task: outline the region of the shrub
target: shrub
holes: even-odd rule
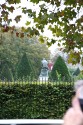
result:
[[[75,71],[75,68],[72,68],[68,67],[68,68],[70,75],[71,77]]]
[[[61,56],[59,56],[56,61],[51,72],[51,78],[54,80],[63,80],[67,81],[70,80],[70,76],[68,70],[68,69],[64,61]],[[58,77],[59,75],[59,79]]]
[[[33,84],[23,84],[25,85],[16,84],[10,85],[12,84],[8,85],[6,85],[0,86],[0,119],[37,119],[35,118],[44,119],[42,118],[48,119],[62,118],[66,110],[70,107],[71,103],[71,99],[73,94],[73,86],[70,84],[63,84],[59,85],[55,84],[54,85],[50,84],[46,85],[47,84],[39,84],[41,85]]]
[[[83,79],[83,71],[80,71],[79,75],[74,77],[74,78],[76,81],[79,80]]]
[[[30,62],[26,55],[26,53],[23,54],[25,55],[23,55],[21,60],[18,65],[17,70],[17,77],[21,79],[24,78],[25,79],[30,76],[32,71],[31,70]]]
[[[80,74],[80,70],[79,67],[78,67],[73,74],[73,76],[78,76]]]
[[[1,80],[2,80],[5,81],[3,80],[9,81],[13,81],[13,75],[7,64],[5,64],[2,70],[1,74],[0,78],[1,76]]]

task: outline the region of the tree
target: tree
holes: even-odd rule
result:
[[[80,80],[82,80],[83,78],[83,71],[79,71],[81,72],[75,77],[75,81]]]
[[[47,41],[48,46],[57,42],[57,37],[59,38],[58,43],[59,46],[62,43],[64,46],[64,51],[68,52],[72,57],[73,59],[77,60],[77,62],[80,62],[81,54],[82,54],[83,40],[83,31],[82,27],[83,17],[83,13],[81,13],[83,10],[83,0],[43,0],[45,1],[37,0],[30,0],[30,2],[32,2],[34,6],[32,9],[28,9],[25,7],[21,7],[22,13],[27,14],[28,14],[28,17],[33,20],[34,24],[33,23],[33,27],[29,28],[30,21],[27,21],[26,25],[28,26],[27,28],[23,28],[22,26],[22,32],[20,33],[16,32],[16,36],[18,37],[19,35],[22,39],[24,36],[24,32],[28,33],[27,35],[29,36],[38,35],[41,34],[42,31],[43,33],[46,25],[51,32],[52,32],[53,36],[53,37],[51,40],[51,42],[49,42],[50,40],[45,37],[43,37],[40,35],[40,41],[45,42],[43,41]],[[20,0],[6,0],[6,2],[5,3],[0,5],[1,9],[1,15],[0,20],[1,28],[3,32],[6,32],[10,30],[11,30],[12,33],[15,30],[14,27],[10,27],[8,26],[9,24],[12,20],[9,15],[11,13],[13,14],[15,8],[16,7],[11,4],[19,4],[20,2]],[[20,21],[21,17],[21,15],[17,15],[14,20],[18,23]],[[33,8],[37,5],[39,6],[39,10]],[[76,53],[75,48],[79,49],[78,53],[77,51]],[[5,22],[5,24],[3,27],[2,22]],[[76,61],[72,62],[76,65]],[[75,51],[72,51],[73,50]],[[83,63],[83,60],[82,61]]]
[[[27,59],[26,53],[24,53],[18,65],[17,70],[17,78],[22,78],[20,79],[25,78],[25,79],[30,76],[31,76],[32,71],[31,68],[32,67],[30,63],[28,57]],[[33,72],[34,72],[34,71],[33,70]]]
[[[48,49],[47,45],[44,43],[41,44],[38,40],[39,39],[35,36],[31,38],[27,38],[27,36],[23,36],[25,37],[23,39],[19,37],[16,37],[15,33],[11,34],[10,32],[7,32],[3,34],[0,31],[0,36],[2,36],[2,43],[0,47],[0,69],[1,71],[3,66],[6,62],[13,73],[14,78],[15,76],[16,70],[18,61],[19,61],[24,53],[26,53],[26,54],[30,61],[33,66],[33,70],[34,68],[36,78],[38,78],[39,74],[40,74],[41,62],[42,59],[45,58],[48,60],[50,57],[50,51]],[[18,30],[19,32],[19,29]]]
[[[6,81],[4,80],[9,81],[13,81],[13,75],[10,68],[9,68],[7,64],[5,64],[0,75],[1,80],[2,80]]]
[[[59,56],[54,64],[53,68],[51,72],[51,78],[54,80],[59,80],[59,79],[67,81],[70,80],[70,76],[68,70],[68,69],[64,61],[61,56]]]
[[[78,76],[80,74],[80,70],[79,67],[78,67],[73,74],[73,76]]]

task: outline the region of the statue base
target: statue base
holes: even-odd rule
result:
[[[43,82],[44,80],[44,82],[47,81],[48,81],[48,76],[46,77],[41,76],[38,78],[40,79],[38,80]]]
[[[39,80],[43,82],[44,80],[44,82],[47,81],[48,81],[48,69],[46,68],[42,68],[41,71],[39,78]]]

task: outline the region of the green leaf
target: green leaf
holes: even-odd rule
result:
[[[22,11],[25,15],[27,12],[27,8],[25,6],[23,9],[22,7]]]
[[[17,15],[19,16],[16,16],[14,20],[15,20],[17,24],[20,20],[21,16],[22,15]]]
[[[8,19],[7,23],[10,24],[11,21],[12,23],[12,19]]]
[[[7,7],[8,10],[12,13],[15,9],[12,5],[11,7]]]
[[[65,5],[75,5],[76,4],[76,0],[65,0]]]
[[[47,42],[48,47],[49,47],[53,44],[51,42]]]
[[[44,39],[42,35],[41,37],[40,35],[39,40],[41,43],[44,43]]]
[[[44,8],[45,4],[42,4],[38,6],[41,8]]]
[[[78,62],[79,64],[80,60],[80,53],[78,52],[70,51],[69,58],[68,59],[68,63],[76,64]]]
[[[31,22],[27,21],[26,24],[27,26],[30,25]]]
[[[39,0],[30,0],[30,2],[38,4],[36,3],[39,3]]]
[[[17,2],[15,3],[20,3],[22,1],[18,0],[14,0]]]
[[[53,40],[52,38],[51,43],[54,44],[55,42],[54,38]]]
[[[20,0],[8,0],[6,1],[10,4],[19,4],[20,2]]]

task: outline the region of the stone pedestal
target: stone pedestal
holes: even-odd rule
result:
[[[42,68],[41,71],[39,78],[39,80],[43,82],[44,81],[48,81],[48,69],[46,68]]]
[[[48,77],[43,77],[39,76],[39,80],[43,82],[44,80],[44,82],[47,81],[48,81]]]

